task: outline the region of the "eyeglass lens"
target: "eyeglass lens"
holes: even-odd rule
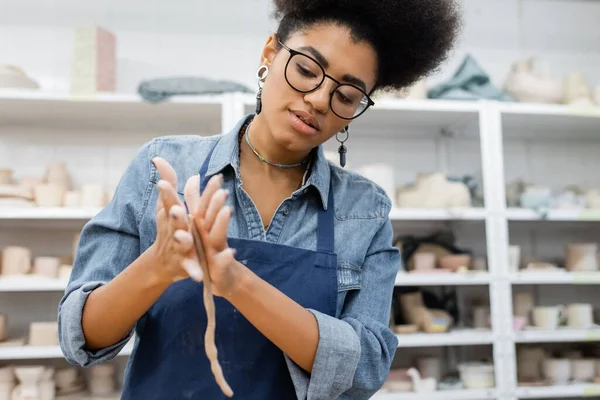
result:
[[[290,85],[296,90],[303,92],[309,92],[314,90],[322,84],[324,80],[324,72],[320,65],[310,58],[302,54],[294,54],[289,61],[286,70],[286,77]],[[341,84],[334,92],[331,99],[331,108],[334,113],[343,118],[352,118],[362,113],[368,105],[368,100],[364,93],[354,86]]]

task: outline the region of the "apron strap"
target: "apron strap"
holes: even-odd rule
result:
[[[332,254],[335,252],[334,230],[334,203],[332,186],[330,185],[328,197],[328,201],[327,210],[319,210],[318,216],[317,237],[317,251]]]

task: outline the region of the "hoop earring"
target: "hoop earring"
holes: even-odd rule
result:
[[[259,88],[256,99],[256,115],[260,114],[262,110],[262,88],[264,85],[264,81],[269,73],[269,69],[267,65],[263,65],[259,67],[256,74],[258,81],[258,86]]]
[[[349,138],[348,127],[347,125],[344,129],[336,134],[336,139],[340,144],[338,151],[340,158],[340,164],[342,168],[344,168],[346,164],[346,159],[347,149],[344,144],[348,139]],[[345,136],[343,140],[340,139],[340,134],[345,134]]]

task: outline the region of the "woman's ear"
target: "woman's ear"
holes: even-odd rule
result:
[[[270,66],[278,51],[278,46],[277,37],[274,33],[270,35],[265,44],[261,56],[261,60],[260,65],[265,65]]]

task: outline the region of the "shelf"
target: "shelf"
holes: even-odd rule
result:
[[[429,393],[417,393],[411,392],[405,393],[395,392],[378,392],[371,400],[422,400],[424,399],[431,400],[491,400],[497,398],[496,390],[492,389],[487,390],[441,390]]]
[[[0,278],[0,292],[37,292],[58,291],[62,292],[66,289],[67,281],[35,276],[17,276],[13,277],[4,277]]]
[[[419,333],[415,334],[397,335],[399,348],[408,347],[431,347],[452,346],[475,345],[487,345],[493,343],[493,335],[491,331],[470,329],[457,329],[448,333],[436,334]]]
[[[600,137],[598,129],[600,125],[600,107],[580,107],[564,105],[527,104],[519,103],[500,103],[499,108],[502,118],[502,123],[505,137],[521,139],[533,137],[539,139],[566,138],[596,138]]]
[[[158,104],[149,104],[136,94],[102,94],[87,96],[72,96],[68,94],[61,94],[32,91],[12,91],[1,90],[0,95],[0,120],[3,126],[31,126],[60,129],[75,129],[129,130],[151,132],[161,135],[187,132],[199,134],[220,133],[222,113],[223,96],[179,96]]]
[[[571,384],[573,385],[537,387],[519,387],[516,392],[516,396],[520,399],[539,399],[575,397],[589,397],[600,396],[600,384]]]
[[[390,213],[390,219],[393,220],[450,220],[484,220],[486,216],[486,210],[483,208],[469,208],[447,209],[406,208],[393,208]]]
[[[481,285],[485,285],[490,283],[490,274],[483,272],[453,273],[431,274],[406,273],[401,272],[396,276],[395,286],[448,286]]]
[[[0,345],[0,360],[13,360],[48,359],[58,359],[65,358],[59,346],[29,346],[1,347]],[[130,341],[122,350],[119,354],[119,356],[129,356],[133,349],[133,341]]]
[[[34,207],[30,208],[8,208],[0,209],[0,220],[84,220],[88,220],[95,216],[101,209],[95,208],[51,208]]]
[[[574,284],[585,285],[600,284],[600,272],[567,272],[563,270],[555,272],[554,271],[534,272],[522,272],[510,275],[510,282],[517,285],[520,284]]]
[[[548,213],[546,218],[542,219],[540,215],[532,209],[510,208],[507,211],[507,219],[513,221],[558,221],[575,222],[580,221],[585,222],[600,221],[600,210],[594,209],[572,210],[550,210]]]
[[[587,329],[570,329],[565,327],[554,330],[530,329],[514,332],[514,341],[517,343],[558,343],[581,342],[600,342],[600,328],[585,330]]]

